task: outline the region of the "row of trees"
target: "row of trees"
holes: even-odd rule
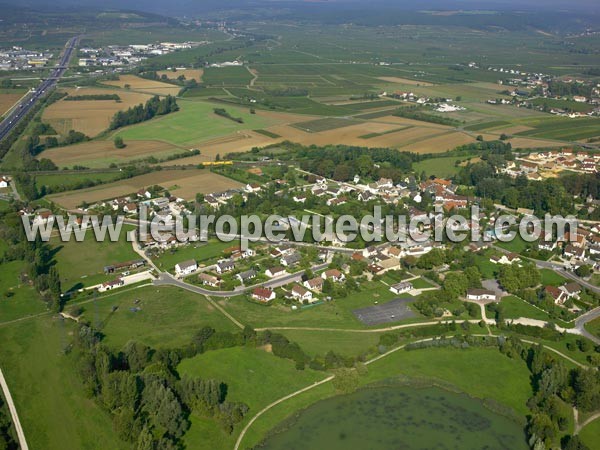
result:
[[[114,130],[125,126],[134,124],[149,120],[156,116],[168,114],[179,110],[175,97],[169,95],[161,99],[159,96],[154,96],[147,101],[144,105],[140,104],[136,106],[129,108],[125,111],[120,111],[115,114],[109,126],[109,130]]]

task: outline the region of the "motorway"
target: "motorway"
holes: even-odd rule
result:
[[[12,110],[8,115],[0,124],[0,141],[10,133],[23,117],[25,117],[35,104],[54,88],[57,82],[64,74],[67,69],[74,50],[80,37],[73,37],[66,44],[65,49],[58,65],[56,65],[49,77],[43,80],[41,84],[33,91],[24,97]]]

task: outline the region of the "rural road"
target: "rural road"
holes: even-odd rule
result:
[[[2,371],[0,368],[0,385],[7,403],[9,410],[17,435],[18,441],[20,446],[20,450],[28,450],[28,445],[26,441],[25,435],[21,425],[17,411],[10,392]]]

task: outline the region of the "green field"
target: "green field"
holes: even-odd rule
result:
[[[518,136],[553,139],[569,141],[580,140],[600,136],[600,120],[597,118],[581,118],[573,119],[558,117],[549,117],[544,119],[526,120],[520,121],[525,125],[534,127],[534,129],[521,132],[516,134]]]
[[[541,280],[541,284],[544,285],[559,286],[565,284],[568,280],[564,277],[552,270],[548,269],[540,269]]]
[[[210,326],[222,331],[238,329],[234,324],[208,302],[206,297],[173,287],[145,287],[134,289],[125,287],[83,305],[85,319],[97,325],[106,335],[105,343],[117,350],[121,348],[130,340],[137,340],[155,348],[166,347],[180,347],[190,342],[195,332],[205,326]],[[138,311],[131,310],[139,307]]]
[[[460,167],[455,165],[457,161],[461,161],[466,158],[460,157],[441,157],[439,158],[433,158],[427,159],[414,163],[413,166],[415,173],[425,172],[427,176],[434,176],[442,178],[449,178],[455,175],[460,171]]]
[[[232,116],[242,118],[244,123],[238,123],[226,118],[214,114],[214,108],[222,106],[199,101],[184,101],[179,101],[180,111],[159,118],[126,128],[116,133],[125,140],[161,140],[181,145],[194,143],[234,133],[241,130],[250,130],[263,128],[273,125],[275,121],[250,113],[246,110],[231,106],[225,108]]]
[[[579,436],[583,443],[588,446],[592,450],[600,448],[600,419],[596,419],[596,420],[587,425],[580,431]]]
[[[599,337],[600,337],[600,318],[599,318],[587,323],[585,326],[586,330],[595,335]]]
[[[339,118],[326,118],[317,120],[295,123],[293,126],[303,131],[312,133],[326,131],[336,129],[353,125],[357,124],[358,122],[347,119]]]
[[[511,123],[503,120],[495,120],[497,121],[492,121],[474,124],[466,126],[465,129],[471,131],[479,131],[502,127],[505,126],[509,126]]]
[[[513,296],[507,296],[502,298],[501,303],[504,315],[507,319],[513,319],[523,317],[548,321],[549,317],[547,313],[537,308],[523,300]]]
[[[4,262],[1,269],[2,275],[0,278],[0,324],[24,317],[46,312],[46,306],[32,286],[23,283],[20,278],[21,273],[26,273],[26,265],[21,261]]]
[[[92,399],[87,397],[76,366],[74,354],[64,355],[63,350],[70,341],[75,330],[72,323],[47,316],[0,328],[0,338],[3,343],[0,347],[0,357],[2,368],[18,408],[19,416],[26,435],[29,448],[36,449],[87,450],[102,450],[107,449],[124,450],[129,447],[117,438],[113,430],[111,420]]]
[[[223,242],[216,240],[205,243],[191,244],[164,251],[157,257],[153,259],[159,269],[164,270],[172,271],[177,263],[192,259],[200,263],[216,258],[225,256],[224,250],[235,246],[235,242]]]
[[[89,230],[84,241],[78,242],[73,239],[67,242],[62,242],[59,237],[52,238],[51,241],[58,270],[61,276],[62,289],[65,292],[95,285],[110,279],[114,279],[116,275],[105,275],[103,269],[107,265],[139,259],[139,255],[133,251],[132,244],[126,241],[126,231],[133,230],[132,226],[123,226],[119,241],[114,243],[107,239],[101,242],[96,241],[91,230]]]
[[[197,376],[206,379],[214,379],[221,380],[227,384],[227,400],[232,401],[240,401],[246,403],[250,409],[246,418],[241,424],[245,423],[262,408],[273,401],[299,389],[325,378],[325,374],[308,369],[297,371],[292,361],[279,358],[261,349],[236,347],[228,349],[210,351],[190,359],[183,360],[177,368],[180,375]],[[227,435],[218,429],[217,425],[192,416],[192,427],[184,438],[187,448],[199,449],[215,449],[220,442],[222,448],[232,448],[235,436]],[[207,430],[211,430],[211,440],[206,439]],[[199,421],[202,432],[200,433],[195,430]],[[239,424],[235,430],[241,429]]]

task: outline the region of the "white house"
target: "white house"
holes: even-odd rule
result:
[[[390,286],[390,291],[395,294],[401,294],[409,291],[413,289],[413,287],[412,283],[408,282],[400,282]]]
[[[233,261],[227,260],[228,261],[223,261],[217,264],[215,267],[216,272],[219,274],[233,270],[235,267],[235,265]]]
[[[99,292],[103,292],[124,286],[124,282],[122,278],[117,278],[117,279],[103,283],[98,289]]]
[[[175,270],[177,275],[188,275],[192,273],[198,269],[197,261],[193,260],[189,260],[176,264],[175,266]]]
[[[275,299],[276,295],[275,291],[266,288],[260,287],[256,287],[253,291],[251,295],[253,299],[258,300],[263,302],[267,302]]]
[[[517,254],[513,253],[509,253],[507,254],[503,254],[500,256],[492,256],[489,261],[495,264],[500,264],[505,265],[510,264],[521,261],[520,257]]]
[[[10,183],[10,179],[8,177],[4,176],[3,176],[1,177],[0,178],[0,188],[5,188],[9,187]]]
[[[313,293],[302,286],[298,285],[295,285],[292,289],[292,296],[296,299],[300,301],[306,301],[311,302],[313,298]]]
[[[324,280],[330,280],[334,282],[338,282],[342,281],[346,278],[345,277],[343,273],[336,269],[331,269],[322,273],[321,276]]]
[[[287,273],[285,269],[283,267],[277,266],[273,267],[266,270],[265,273],[269,278],[271,278],[283,275]]]
[[[494,291],[485,289],[468,289],[467,294],[467,300],[475,300],[479,301],[481,300],[492,301],[496,301],[496,294]]]
[[[217,277],[204,273],[200,273],[198,276],[199,280],[201,281],[203,285],[209,285],[207,286],[218,287],[221,282],[221,280]]]

